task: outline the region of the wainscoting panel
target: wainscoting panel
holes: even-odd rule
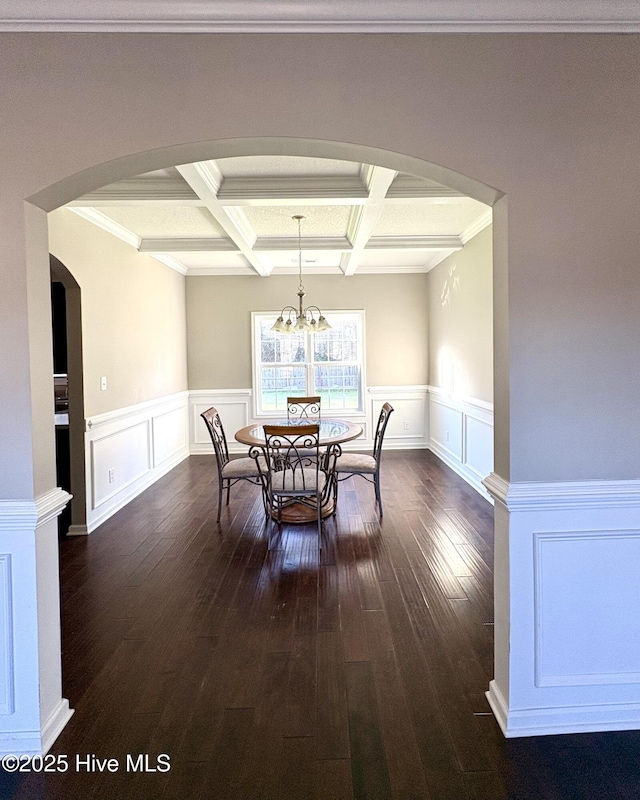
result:
[[[389,419],[384,442],[384,446],[390,449],[424,449],[428,448],[427,425],[427,396],[426,387],[372,387],[368,390],[371,396],[370,427],[370,439],[374,436],[378,418],[383,405],[387,401],[393,406],[394,411]]]
[[[640,664],[637,650],[629,646],[629,641],[640,642],[640,615],[628,611],[640,608],[640,582],[637,577],[640,560],[640,530],[623,531],[577,531],[568,533],[548,532],[534,534],[535,558],[536,686],[573,686],[617,683],[640,684]]]
[[[469,398],[462,400],[452,398],[436,387],[429,387],[429,446],[432,451],[487,499],[491,499],[481,482],[493,470],[493,406],[489,403]]]
[[[158,467],[168,460],[173,458],[174,454],[185,450],[188,446],[188,412],[187,407],[183,402],[181,405],[168,411],[153,415],[152,422],[153,467]]]
[[[92,509],[97,509],[114,496],[128,487],[151,469],[151,453],[150,420],[142,420],[141,422],[98,436],[91,440],[90,453],[92,496]]]
[[[87,422],[86,444],[87,494],[87,530],[79,530],[74,526],[69,535],[89,533],[168,471],[189,455],[188,434],[188,393],[184,392],[89,418]]]
[[[491,682],[488,699],[506,736],[525,736],[611,730],[640,729],[640,583],[637,572],[640,561],[640,481],[597,481],[542,483],[509,483],[493,473],[484,482],[495,499],[495,610],[496,628],[495,651],[495,679]]]
[[[365,414],[349,415],[349,419],[363,427],[363,436],[343,445],[344,450],[371,451],[376,424],[382,405],[389,401],[394,408],[385,437],[385,447],[392,449],[428,449],[427,386],[377,386],[367,388],[365,392]],[[190,392],[190,454],[209,454],[213,452],[209,435],[199,414],[213,405],[220,413],[228,443],[230,453],[246,453],[247,447],[235,441],[234,432],[245,425],[261,422],[253,414],[252,389],[213,390],[195,390]]]
[[[14,668],[13,627],[12,622],[13,616],[11,558],[11,554],[0,554],[0,715],[12,714],[14,710]]]
[[[190,454],[213,454],[213,446],[205,424],[200,415],[209,408],[213,406],[218,410],[228,442],[229,452],[234,453],[246,453],[247,447],[235,441],[234,432],[254,421],[251,412],[252,390],[195,390],[190,393]]]

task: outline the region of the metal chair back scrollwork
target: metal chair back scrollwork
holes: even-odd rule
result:
[[[287,397],[287,416],[288,420],[298,420],[302,422],[309,420],[319,420],[321,416],[321,396],[310,396],[308,397]]]
[[[320,536],[322,529],[322,520],[329,505],[333,503],[336,460],[341,452],[339,444],[320,449],[319,438],[319,424],[304,424],[300,425],[264,425],[265,446],[252,448],[250,454],[257,463],[263,489],[266,510],[269,516],[281,525],[283,513],[297,503],[314,510]]]
[[[254,484],[260,484],[259,466],[254,458],[247,457],[230,460],[227,441],[221,419],[216,408],[212,407],[201,414],[211,438],[217,462],[218,488],[218,502],[217,519],[218,523],[221,517],[222,495],[226,488],[226,504],[229,505],[230,488],[240,480],[244,480]]]

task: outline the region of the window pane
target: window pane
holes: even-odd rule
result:
[[[329,361],[333,362],[358,361],[358,345],[359,327],[356,315],[348,314],[336,315],[327,315],[332,328],[314,336],[314,358],[315,362]]]
[[[262,363],[304,363],[306,356],[304,333],[283,334],[270,330],[276,319],[267,319],[263,318],[260,322],[260,357]]]
[[[292,366],[278,367],[263,367],[261,371],[261,382],[262,388],[261,407],[264,412],[286,411],[286,397],[293,394],[306,395],[306,371],[304,366]]]
[[[322,365],[314,368],[315,389],[322,398],[322,408],[337,409],[359,409],[359,397],[360,368],[355,365],[336,365],[326,366]]]

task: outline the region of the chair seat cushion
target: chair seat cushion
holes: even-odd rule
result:
[[[255,460],[249,456],[242,458],[234,459],[226,463],[221,471],[224,478],[236,478],[257,477],[259,474],[258,467]],[[259,457],[263,471],[266,471],[266,462],[263,457]]]
[[[376,472],[377,464],[376,460],[370,455],[354,453],[347,453],[337,457],[335,468],[336,472],[363,473],[372,474]]]
[[[294,492],[301,491],[317,491],[322,492],[326,483],[326,477],[324,473],[313,468],[314,469],[287,469],[271,473],[271,485],[274,492],[284,493],[288,491]],[[316,488],[316,478],[317,477],[318,485]]]

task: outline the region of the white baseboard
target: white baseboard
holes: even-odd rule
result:
[[[30,756],[45,755],[49,750],[70,719],[74,712],[69,706],[68,700],[63,698],[43,726],[42,730],[31,730],[0,733],[0,755],[25,755]]]
[[[50,715],[43,728],[41,738],[42,742],[40,755],[46,754],[71,718],[74,713],[74,709],[70,709],[68,700],[63,697],[54,712]]]

